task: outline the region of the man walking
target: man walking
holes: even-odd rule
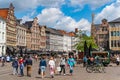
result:
[[[29,55],[26,61],[27,72],[27,76],[30,77],[31,77],[32,64],[32,59],[30,57]]]
[[[13,75],[17,75],[18,73],[18,61],[16,56],[12,63],[13,71]]]

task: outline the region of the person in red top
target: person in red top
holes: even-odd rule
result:
[[[20,57],[19,64],[20,72],[20,76],[24,76],[24,71],[23,73],[24,67],[24,61],[22,57]]]

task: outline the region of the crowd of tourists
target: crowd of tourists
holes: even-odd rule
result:
[[[38,62],[39,61],[38,67],[39,65],[38,71],[37,73],[42,76],[40,77],[43,78],[47,75],[45,75],[46,71],[46,69],[49,69],[49,73],[52,79],[53,78],[54,78],[56,71],[61,75],[63,72],[63,75],[66,75],[66,67],[69,67],[69,72],[70,74],[68,75],[73,75],[73,69],[76,63],[75,58],[74,60],[73,55],[70,55],[68,58],[64,56],[59,57],[58,61],[56,63],[56,58],[53,56],[48,57],[44,56],[41,56],[39,59],[37,55],[32,56],[30,55],[22,57],[17,57],[17,56],[13,58],[12,62],[11,60],[13,70],[11,71],[13,71],[12,74],[17,76],[22,77],[25,75],[26,75],[29,77],[33,76],[31,75],[33,71],[32,68],[34,62]],[[2,61],[2,68],[5,64],[5,60],[4,59],[6,58],[3,58]],[[24,70],[26,67],[26,74],[25,74],[25,70]]]

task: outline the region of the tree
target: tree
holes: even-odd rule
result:
[[[92,36],[88,36],[84,33],[81,32],[83,31],[79,32],[80,33],[76,34],[76,38],[78,38],[78,41],[75,46],[77,50],[79,50],[83,52],[84,52],[84,46],[85,40],[88,48],[91,44],[92,48],[93,48],[97,49],[98,47],[95,42]]]

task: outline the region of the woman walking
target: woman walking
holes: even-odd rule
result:
[[[22,57],[20,57],[19,63],[20,71],[20,75],[21,77],[24,76],[24,71],[23,73],[24,67],[24,61]]]
[[[71,76],[73,73],[73,68],[75,65],[75,61],[72,55],[71,54],[68,60],[68,64],[70,69],[71,70],[69,71]]]
[[[65,76],[65,70],[66,60],[64,56],[63,56],[60,61],[60,65],[61,71],[59,72],[61,75],[62,70]]]
[[[49,64],[50,74],[52,78],[54,78],[55,68],[55,62],[53,58],[54,57],[51,57],[48,64]]]
[[[41,74],[42,78],[44,78],[47,65],[46,61],[44,55],[40,61],[39,67],[41,70]]]

